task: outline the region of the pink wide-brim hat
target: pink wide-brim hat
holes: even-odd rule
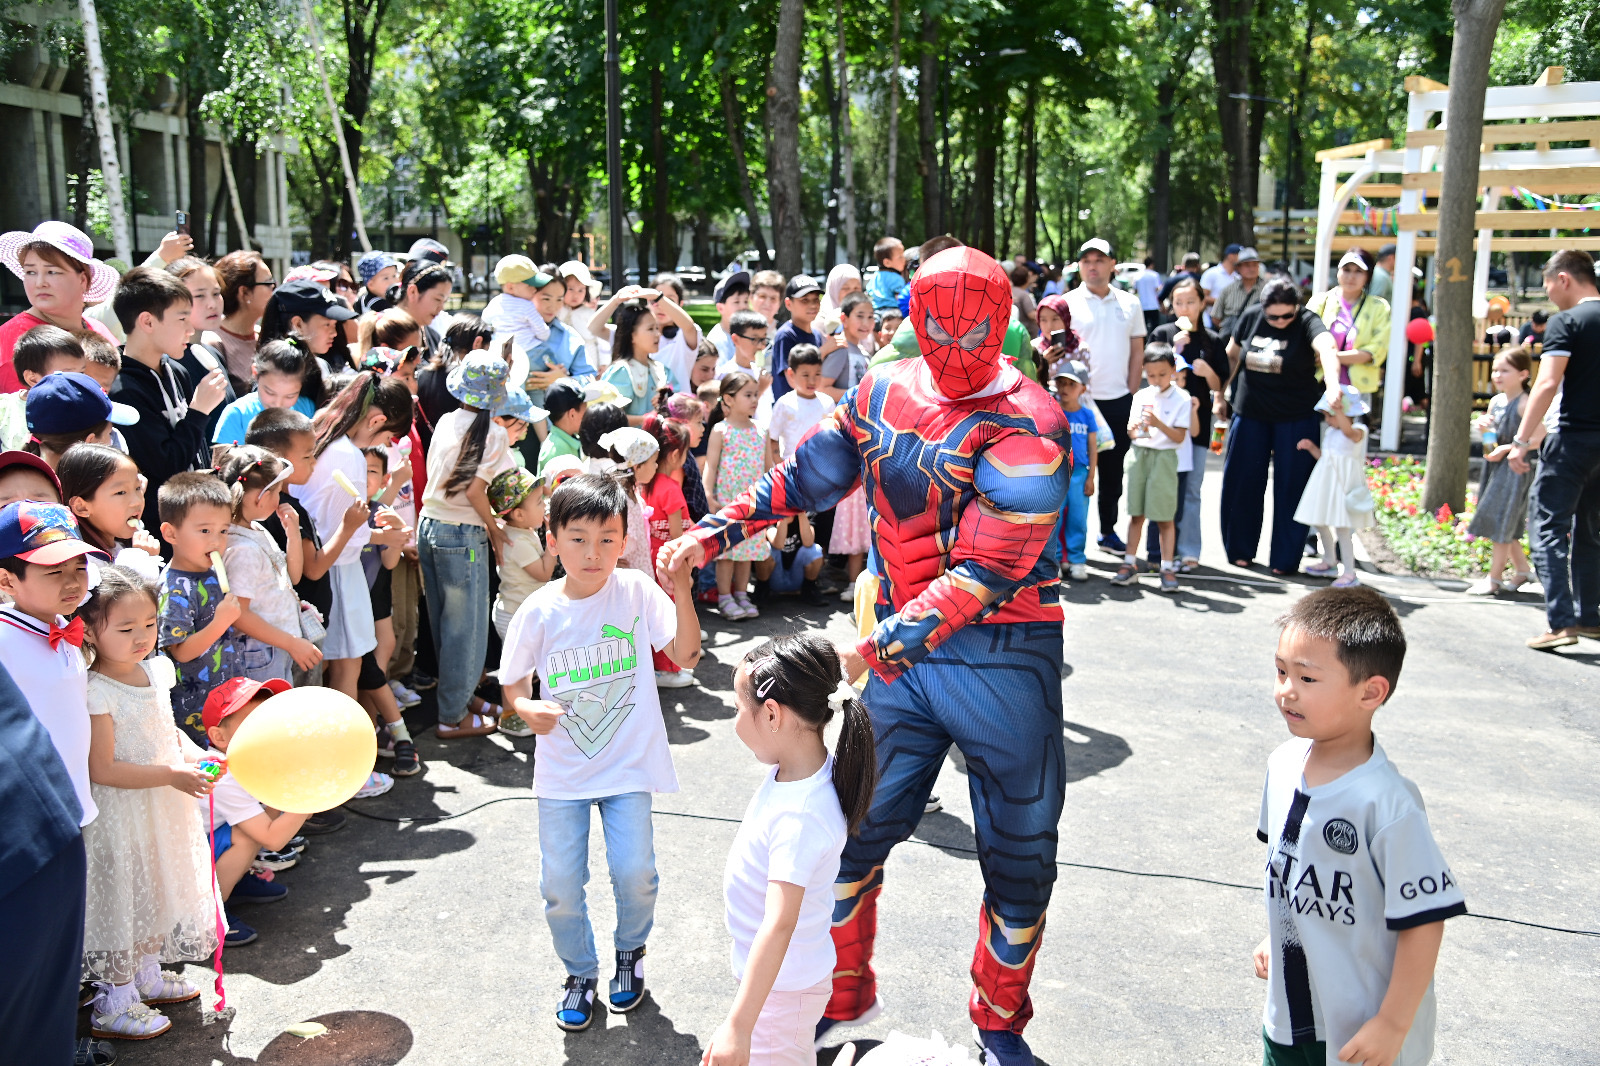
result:
[[[92,240],[80,230],[65,222],[49,220],[39,224],[33,231],[12,231],[0,235],[0,261],[20,278],[22,274],[19,253],[24,246],[34,243],[46,243],[89,268],[91,280],[85,294],[85,302],[89,304],[99,303],[110,297],[121,277],[116,269],[94,258]]]

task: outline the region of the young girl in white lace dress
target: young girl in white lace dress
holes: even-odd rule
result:
[[[1343,386],[1341,410],[1326,411],[1321,445],[1302,438],[1296,448],[1310,452],[1317,461],[1294,515],[1295,521],[1316,528],[1323,551],[1323,560],[1306,568],[1306,574],[1321,577],[1338,576],[1332,585],[1343,588],[1360,584],[1353,554],[1353,529],[1366,526],[1371,507],[1364,511],[1350,508],[1352,493],[1365,494],[1367,428],[1355,421],[1368,413],[1368,405],[1354,386]]]
[[[88,768],[99,816],[83,829],[88,868],[83,975],[100,986],[90,1012],[93,1036],[143,1040],[166,1032],[172,1023],[153,1006],[196,999],[201,990],[174,972],[161,970],[160,963],[207,960],[217,948],[216,886],[199,810],[193,798],[209,794],[213,779],[195,765],[204,754],[175,727],[168,695],[176,680],[172,663],[162,655],[147,659],[157,639],[157,590],[135,572],[122,566],[103,567],[98,585],[79,613],[85,623],[85,651],[93,651],[87,691],[92,730]]]

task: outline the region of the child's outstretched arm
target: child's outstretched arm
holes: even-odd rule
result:
[[[751,1035],[755,1024],[776,980],[797,923],[804,892],[801,886],[781,881],[768,881],[763,922],[752,943],[745,972],[729,1016],[714,1034],[701,1060],[702,1066],[746,1066],[750,1058]]]
[[[115,760],[115,726],[110,714],[94,714],[90,716],[91,732],[88,766],[90,779],[93,783],[123,789],[149,789],[170,786],[188,795],[202,797],[211,792],[214,782],[207,773],[186,762],[176,766],[131,763]]]
[[[1399,1054],[1422,999],[1432,979],[1443,937],[1444,921],[1437,921],[1399,931],[1393,968],[1385,997],[1376,1016],[1368,1020],[1339,1052],[1339,1061],[1376,1066],[1391,1066]]]

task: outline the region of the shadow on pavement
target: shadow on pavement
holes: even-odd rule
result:
[[[613,1066],[619,1062],[667,1066],[698,1063],[703,1052],[698,1038],[691,1034],[677,1031],[670,1019],[663,1015],[653,997],[647,993],[642,1003],[632,1012],[606,1018],[597,1010],[594,1024],[584,1032],[566,1034],[564,1038],[565,1062],[570,1066]]]

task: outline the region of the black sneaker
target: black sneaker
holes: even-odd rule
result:
[[[438,683],[437,679],[421,670],[415,670],[401,682],[408,688],[416,692],[430,691],[436,688]]]
[[[625,1013],[635,1009],[642,1001],[645,989],[643,961],[647,948],[642,945],[636,949],[616,952],[616,973],[609,986],[609,1006],[613,1011]]]
[[[394,759],[389,772],[395,776],[409,776],[419,773],[422,768],[417,753],[415,745],[412,741],[395,741],[394,752]]]
[[[346,816],[337,810],[332,810],[310,815],[302,825],[301,834],[306,836],[321,835],[335,832],[344,828],[347,822]]]
[[[597,979],[568,976],[565,983],[563,996],[556,1014],[557,1027],[570,1032],[578,1032],[587,1029],[593,1021],[596,995]]]
[[[1020,1034],[1009,1031],[975,1030],[975,1041],[981,1049],[980,1062],[986,1066],[1035,1066],[1036,1061],[1029,1046]]]
[[[808,606],[824,606],[827,601],[817,582],[813,580],[803,579],[800,599]]]

